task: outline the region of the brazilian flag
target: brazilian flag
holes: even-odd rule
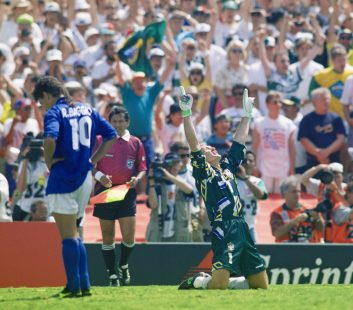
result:
[[[146,53],[150,47],[154,44],[161,43],[163,39],[166,26],[166,22],[163,20],[158,22],[152,23],[148,25],[142,30],[136,32],[131,35],[126,41],[123,46],[118,52],[119,57],[121,61],[129,65],[132,70],[137,71],[142,71],[149,77],[152,73],[152,69]]]

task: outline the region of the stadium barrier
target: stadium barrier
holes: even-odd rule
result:
[[[59,236],[54,223],[0,223],[0,244],[1,248],[0,263],[0,287],[18,287],[63,286],[65,282],[64,268],[61,259],[61,244]],[[353,245],[347,245],[319,244],[315,245],[305,244],[259,244],[258,248],[268,267],[270,284],[302,284],[306,283],[321,284],[353,284]],[[210,271],[212,256],[209,244],[159,244],[137,244],[130,261],[130,267],[133,285],[176,285],[184,278],[199,271]],[[107,285],[107,276],[101,252],[101,244],[86,244],[87,249],[91,281],[93,285]]]

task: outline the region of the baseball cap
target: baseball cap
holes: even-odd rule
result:
[[[28,47],[24,46],[20,46],[16,48],[15,48],[13,52],[13,55],[16,57],[26,56],[30,55],[30,49]]]
[[[99,35],[99,31],[96,28],[92,27],[90,28],[89,28],[85,31],[84,38],[86,40],[90,37],[94,35]]]
[[[132,81],[136,79],[140,78],[144,79],[146,76],[144,72],[140,71],[136,72],[135,72],[132,77],[131,79]]]
[[[271,37],[272,36],[268,36],[266,37],[265,37],[264,41],[265,47],[274,47],[276,45],[275,38]]]
[[[80,12],[76,14],[75,19],[75,24],[78,25],[90,25],[92,22],[91,14],[86,12]]]
[[[334,162],[332,164],[331,162],[328,166],[330,170],[331,169],[334,172],[343,173],[343,165],[340,163]]]
[[[156,48],[152,48],[149,52],[148,57],[149,59],[154,56],[163,57],[165,56],[165,52],[160,48],[158,47],[154,47]]]
[[[46,58],[47,62],[54,61],[61,61],[63,60],[62,56],[62,52],[60,50],[56,49],[52,49],[48,51],[47,54]]]
[[[201,5],[199,6],[198,6],[194,9],[193,14],[194,15],[201,15],[208,16],[210,15],[210,11],[206,6],[202,5]]]
[[[200,23],[196,25],[195,29],[195,33],[206,33],[210,32],[211,28],[212,27],[208,24],[204,23]]]
[[[168,15],[168,19],[170,20],[171,19],[185,19],[185,16],[181,14],[176,11],[173,12]]]
[[[220,114],[216,116],[214,120],[214,124],[216,124],[221,121],[224,120],[228,120],[227,116],[224,114]]]
[[[100,28],[99,33],[102,35],[114,35],[115,33],[115,32],[113,24],[109,23],[103,23]]]
[[[264,9],[257,7],[256,7],[254,8],[250,11],[251,16],[252,15],[259,15],[266,16],[266,11]]]
[[[13,5],[13,8],[22,8],[31,6],[31,2],[27,0],[20,0],[16,1]]]
[[[291,106],[296,105],[296,102],[290,99],[285,99],[281,100],[281,103],[285,105]]]
[[[204,65],[198,62],[192,62],[190,65],[189,69],[190,71],[195,70],[199,70],[203,71],[204,69]]]
[[[24,14],[20,15],[16,20],[16,23],[19,24],[29,24],[29,25],[33,24],[34,20],[32,16],[29,14]]]
[[[65,88],[70,89],[83,89],[83,87],[81,83],[77,81],[70,81],[68,82],[67,82],[64,84]]]
[[[18,100],[17,100],[14,105],[13,108],[17,111],[23,107],[30,106],[31,106],[31,100],[28,98],[22,98]]]
[[[350,39],[352,39],[353,38],[353,34],[352,34],[351,30],[350,30],[346,28],[341,30],[340,30],[338,34],[339,38],[341,39],[346,37]]]
[[[75,4],[74,9],[77,10],[86,10],[90,9],[90,5],[88,4],[86,0],[75,0]]]
[[[238,10],[240,9],[240,5],[234,1],[227,1],[222,4],[222,9],[225,10]]]
[[[77,67],[81,67],[86,68],[86,62],[83,60],[77,59],[79,60],[77,60],[73,63],[73,67],[75,68]]]
[[[44,12],[58,12],[59,14],[60,10],[60,7],[58,3],[56,2],[49,2],[45,4]]]

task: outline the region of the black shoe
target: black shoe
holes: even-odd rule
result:
[[[195,289],[194,284],[196,278],[199,277],[208,277],[211,275],[207,275],[209,274],[202,272],[200,272],[194,275],[194,276],[189,278],[185,280],[179,285],[178,289],[180,290]]]
[[[81,296],[81,292],[79,291],[73,292],[69,290],[67,286],[62,290],[62,291],[54,295],[53,296],[53,297],[62,298],[76,298]]]
[[[130,285],[131,278],[130,277],[129,269],[127,268],[121,268],[119,265],[118,270],[120,282],[122,286],[126,286]]]
[[[114,274],[110,276],[109,279],[109,285],[113,287],[121,286],[120,285],[119,277],[115,274]]]
[[[92,291],[89,289],[85,290],[81,290],[81,297],[93,296],[92,295]]]

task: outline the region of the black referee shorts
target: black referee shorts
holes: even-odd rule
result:
[[[136,212],[136,191],[133,187],[127,193],[124,200],[115,202],[99,204],[95,205],[93,213],[93,216],[105,220],[116,220],[120,218],[129,217],[135,216]]]

